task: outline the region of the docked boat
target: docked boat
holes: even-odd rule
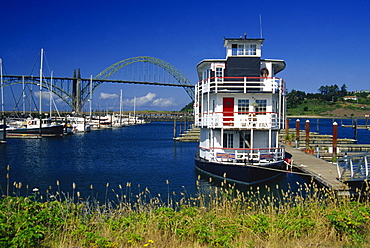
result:
[[[90,127],[90,123],[83,117],[73,117],[69,116],[67,117],[67,121],[68,125],[67,126],[70,131],[68,131],[74,133],[79,132],[89,132],[91,131]]]
[[[261,59],[261,49],[264,38],[249,38],[245,36],[240,38],[224,38],[224,45],[226,52],[226,59],[206,59],[200,62],[197,66],[199,81],[195,87],[195,99],[194,104],[195,126],[200,128],[200,139],[199,148],[195,158],[195,166],[200,170],[216,177],[225,178],[231,181],[247,184],[253,184],[265,181],[281,175],[283,167],[285,154],[284,147],[279,147],[278,136],[279,130],[285,127],[285,85],[284,80],[274,76],[286,68],[284,60]]]
[[[59,124],[54,123],[51,119],[41,119],[41,124],[39,118],[28,118],[24,121],[22,126],[15,126],[9,125],[6,131],[6,138],[24,138],[37,136],[46,137],[63,136],[64,126]]]

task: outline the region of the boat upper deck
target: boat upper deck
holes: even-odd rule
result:
[[[213,93],[274,93],[285,93],[284,88],[285,90],[284,80],[276,77],[215,77],[200,81],[196,86],[198,94]]]

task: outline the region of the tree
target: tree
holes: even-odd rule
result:
[[[306,97],[306,93],[303,91],[298,91],[293,89],[291,92],[288,92],[287,97],[287,108],[295,108],[302,103],[302,102]]]

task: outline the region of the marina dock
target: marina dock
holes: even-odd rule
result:
[[[349,186],[341,182],[337,178],[337,169],[335,165],[324,160],[317,158],[314,156],[305,153],[288,145],[285,148],[286,152],[292,155],[292,166],[297,169],[305,173],[309,176],[313,177],[316,181],[330,189],[336,191],[340,195],[349,195],[351,190]]]

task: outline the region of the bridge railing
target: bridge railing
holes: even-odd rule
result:
[[[364,181],[365,179],[369,179],[370,167],[370,153],[365,153],[367,154],[363,154],[351,156],[346,156],[337,160],[337,164],[338,176],[339,180],[344,181]]]

